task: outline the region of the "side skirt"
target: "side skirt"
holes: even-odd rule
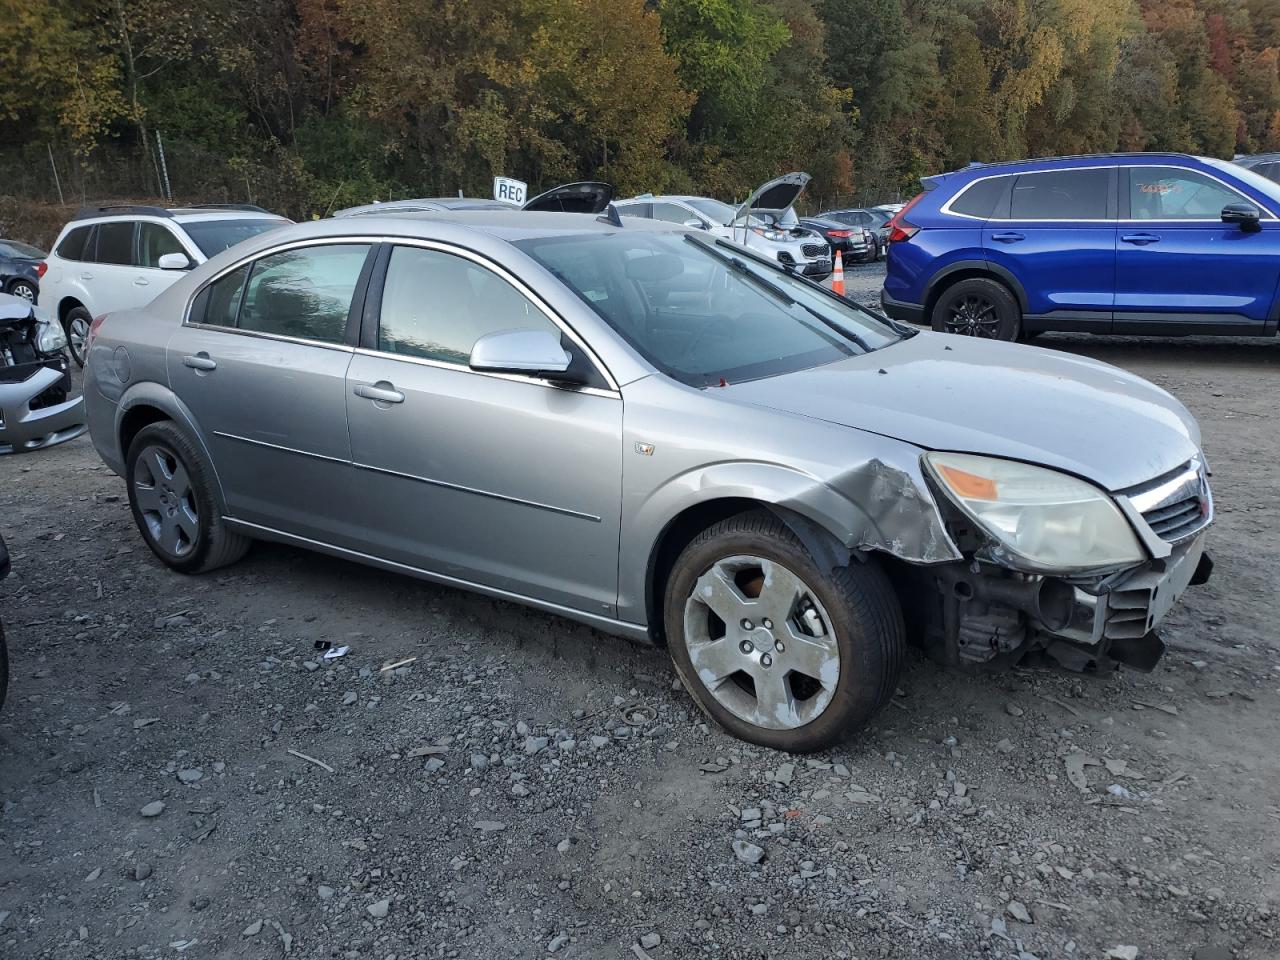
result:
[[[272,541],[303,548],[428,581],[531,607],[541,611],[573,620],[607,633],[650,645],[653,641],[645,625],[626,622],[457,578],[296,535],[261,525],[224,516],[223,520],[230,528],[251,538]]]

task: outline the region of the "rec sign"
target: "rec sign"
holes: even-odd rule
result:
[[[527,184],[521,181],[504,177],[495,177],[493,183],[493,195],[495,200],[506,202],[518,206],[523,206],[526,200]]]

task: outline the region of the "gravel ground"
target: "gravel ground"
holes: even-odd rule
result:
[[[277,957],[422,958],[833,958],[1273,958],[1280,954],[1280,763],[1280,662],[1274,585],[1280,581],[1278,446],[1273,394],[1280,342],[1095,340],[1048,336],[1043,343],[1138,370],[1181,396],[1202,420],[1218,501],[1215,580],[1189,592],[1164,629],[1170,653],[1155,674],[1083,678],[1053,673],[953,674],[912,656],[898,694],[875,727],[845,747],[808,759],[748,747],[707,726],[675,681],[665,652],[627,644],[554,617],[287,548],[260,544],[240,565],[200,578],[166,572],[134,532],[120,481],[100,464],[86,438],[38,455],[0,460],[0,505],[15,572],[0,588],[15,675],[0,727],[0,957],[17,958]],[[850,268],[850,292],[874,301],[880,268]],[[348,652],[325,660],[317,641]]]

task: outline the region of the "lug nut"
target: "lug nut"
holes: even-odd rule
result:
[[[762,623],[763,627],[768,630],[773,630],[773,625],[771,619],[765,618]]]
[[[785,647],[782,641],[780,640],[775,642],[775,651],[779,653],[783,653],[785,651]]]
[[[741,629],[750,631],[754,629],[754,624],[748,619],[743,619],[741,622]]]
[[[762,656],[761,661],[762,666],[767,668],[771,666],[773,661],[770,654],[767,653]]]
[[[743,640],[740,644],[740,649],[742,653],[747,654],[754,652],[754,646],[750,640]]]

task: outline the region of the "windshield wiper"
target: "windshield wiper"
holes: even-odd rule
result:
[[[683,240],[697,246],[744,277],[768,292],[775,298],[788,307],[798,303],[784,290],[758,274],[742,260],[738,257],[725,254],[694,236],[686,233]]]

